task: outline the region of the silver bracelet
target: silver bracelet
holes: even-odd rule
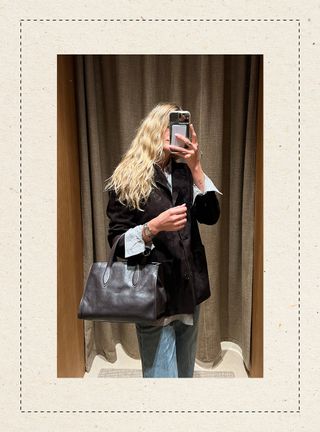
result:
[[[145,231],[146,236],[150,238],[151,239],[153,238],[155,234],[153,234],[149,227],[147,223],[144,223],[143,227]]]

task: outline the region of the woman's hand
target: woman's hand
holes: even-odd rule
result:
[[[192,133],[192,142],[187,138],[180,134],[175,134],[178,140],[184,143],[187,148],[182,147],[173,145],[169,145],[170,150],[174,150],[171,153],[179,156],[180,157],[184,158],[191,171],[193,171],[195,167],[199,164],[200,159],[200,155],[199,144],[197,140],[197,136],[194,129],[193,124],[190,124],[190,128]]]
[[[161,231],[177,231],[183,228],[187,221],[187,209],[186,204],[181,204],[183,205],[176,206],[168,209],[162,212],[155,218],[149,221],[148,225],[151,231],[156,234]]]

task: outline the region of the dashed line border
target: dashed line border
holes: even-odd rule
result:
[[[19,58],[19,139],[20,143],[19,150],[19,283],[20,287],[19,296],[20,303],[19,340],[19,405],[20,413],[108,413],[112,414],[121,413],[201,413],[276,413],[301,413],[301,303],[301,224],[301,129],[301,30],[300,19],[295,18],[285,19],[276,18],[272,19],[261,18],[255,19],[236,19],[232,18],[228,19],[216,18],[181,18],[177,19],[171,18],[147,19],[143,18],[138,18],[104,19],[100,18],[94,19],[85,18],[78,19],[72,18],[68,19],[54,18],[43,19],[39,18],[32,18],[20,19],[19,38],[20,43]],[[298,97],[298,409],[296,410],[23,410],[22,407],[22,250],[22,207],[23,203],[22,192],[23,171],[22,170],[22,145],[23,141],[22,134],[22,63],[23,47],[22,38],[23,22],[46,22],[50,21],[69,22],[128,22],[165,22],[198,22],[250,22],[254,21],[261,22],[297,22],[298,26],[297,51],[298,65],[298,79],[297,83]]]

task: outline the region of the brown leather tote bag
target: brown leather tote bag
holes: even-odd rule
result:
[[[164,315],[166,306],[167,299],[166,292],[159,274],[160,262],[146,262],[147,257],[144,256],[139,263],[130,263],[128,259],[120,260],[114,260],[115,252],[118,241],[124,234],[117,238],[112,247],[108,262],[94,262],[91,266],[83,294],[78,311],[78,318],[88,320],[114,322],[147,322],[156,320]]]

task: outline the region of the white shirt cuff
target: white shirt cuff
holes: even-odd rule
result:
[[[145,243],[142,237],[142,233],[143,225],[138,225],[135,227],[131,228],[126,231],[125,236],[125,258],[145,252],[148,249],[152,250],[155,247],[151,240],[149,243]]]
[[[193,202],[194,202],[197,195],[201,195],[204,194],[209,191],[213,191],[217,192],[222,195],[223,195],[222,192],[219,191],[210,178],[204,173],[205,179],[205,185],[203,193],[194,182],[193,187]]]

